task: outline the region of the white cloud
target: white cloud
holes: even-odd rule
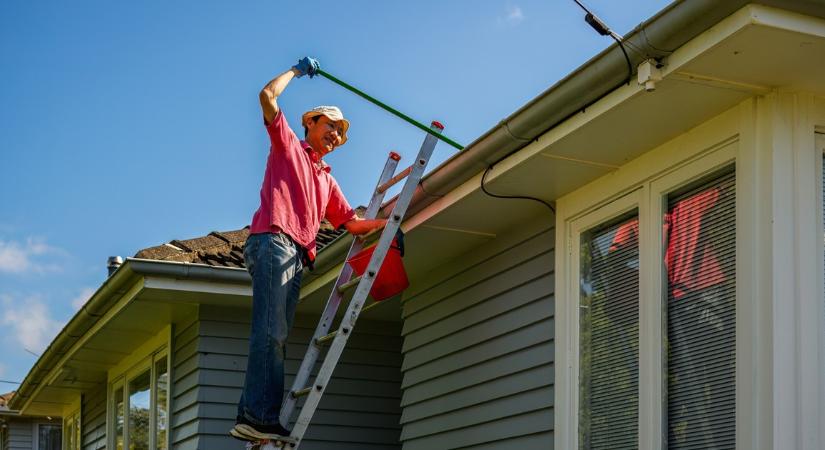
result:
[[[88,287],[86,287],[81,290],[79,294],[71,300],[71,305],[76,309],[80,309],[89,299],[94,293],[96,289]]]
[[[25,349],[38,353],[42,352],[61,328],[62,324],[52,318],[47,307],[37,296],[27,298],[22,301],[15,302],[4,311],[0,321],[4,329],[11,331],[15,340]]]
[[[60,267],[52,262],[44,262],[40,260],[43,256],[63,253],[58,249],[47,245],[43,239],[28,237],[24,243],[20,243],[15,241],[6,241],[0,240],[0,273],[4,272],[16,274],[20,273],[31,272],[39,273],[57,271]]]
[[[519,23],[525,19],[522,9],[517,5],[507,5],[506,10],[503,20],[504,21],[511,24],[515,24]]]

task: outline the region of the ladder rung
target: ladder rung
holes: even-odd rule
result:
[[[347,282],[338,287],[338,292],[342,294],[352,287],[357,285],[360,281],[362,277],[363,276],[358,276],[354,278],[353,278]]]
[[[410,166],[405,169],[397,174],[389,180],[383,184],[378,187],[377,192],[379,193],[383,193],[395,184],[401,180],[405,178],[411,173],[413,166]]]
[[[330,333],[328,334],[317,339],[316,338],[316,343],[319,345],[331,340],[338,334],[338,330],[337,330]]]
[[[336,337],[340,330],[336,330],[326,335],[316,339],[315,341],[317,345],[320,345]],[[351,328],[345,327],[342,328],[344,336],[348,334]]]
[[[293,397],[298,398],[307,395],[311,392],[312,388],[308,387],[297,391],[292,391],[291,394]]]

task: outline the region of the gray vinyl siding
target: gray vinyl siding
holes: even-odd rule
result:
[[[33,430],[33,423],[31,420],[23,419],[10,419],[8,425],[7,431],[8,437],[7,448],[10,450],[32,450],[34,445]]]
[[[404,450],[419,450],[465,448],[482,449],[549,449],[553,448],[554,400],[554,233],[548,216],[534,223],[500,236],[456,259],[434,269],[423,281],[415,280],[403,303],[403,354],[402,441]]]
[[[198,322],[195,316],[188,323],[176,324],[173,328],[173,336],[171,360],[171,372],[172,382],[171,389],[170,440],[172,449],[186,449],[209,448],[207,447],[198,447],[198,439],[196,416],[198,396],[199,392],[197,388],[198,378],[198,354],[197,350],[198,340]]]
[[[82,450],[97,450],[106,448],[106,401],[107,391],[105,383],[98,390],[87,393],[82,396],[81,420]]]
[[[201,305],[197,321],[176,333],[173,357],[173,393],[172,440],[174,449],[196,449],[229,448],[239,444],[227,435],[233,424],[246,370],[250,311],[240,308],[229,308]],[[376,322],[361,319],[358,323],[302,444],[301,450],[371,450],[400,449],[400,382],[401,348],[400,323]],[[318,318],[298,315],[289,338],[285,368],[287,388],[291,385]]]

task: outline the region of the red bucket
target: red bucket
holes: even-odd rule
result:
[[[370,294],[376,302],[381,301],[399,294],[409,286],[409,281],[403,265],[401,251],[397,245],[397,241],[394,240],[384,260],[371,289]],[[358,275],[363,275],[375,249],[374,245],[363,250],[348,260],[349,264]]]

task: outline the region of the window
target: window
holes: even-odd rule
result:
[[[78,409],[77,411],[66,416],[63,421],[64,450],[80,450],[82,446],[81,425],[80,412]]]
[[[168,415],[169,397],[169,374],[168,365],[166,359],[155,362],[155,389],[156,395],[155,410],[156,424],[155,428],[156,438],[156,449],[161,450],[166,450],[168,447],[168,431],[169,419]]]
[[[128,441],[130,450],[148,450],[149,446],[150,396],[150,388],[151,370],[146,370],[129,382],[129,386]]]
[[[60,450],[62,441],[61,428],[60,424],[41,424],[37,424],[37,450]]]
[[[111,415],[112,445],[116,450],[164,450],[168,448],[169,366],[167,353],[159,351],[137,364],[112,383]]]
[[[667,283],[667,408],[669,449],[698,448],[735,448],[735,180],[732,172],[685,191],[668,196],[668,206],[664,227],[665,256],[664,261]]]
[[[114,401],[115,431],[115,446],[116,450],[123,450],[124,446],[124,429],[125,411],[124,392],[122,386],[116,389],[113,397]]]
[[[583,450],[600,449],[634,449],[638,447],[638,395],[639,279],[638,214],[633,214],[583,233],[580,243],[581,289],[580,301],[579,364],[579,448]]]
[[[557,279],[564,287],[557,292],[556,409],[575,413],[556,416],[556,448],[592,449],[723,449],[734,448],[739,405],[736,393],[737,346],[736,219],[736,176],[733,165],[738,142],[730,140],[694,159],[654,176],[638,170],[643,179],[610,199],[599,196],[615,193],[615,179],[603,181],[614,190],[600,189],[598,183],[559,199],[557,210],[563,220],[556,237],[565,250],[556,260]]]

